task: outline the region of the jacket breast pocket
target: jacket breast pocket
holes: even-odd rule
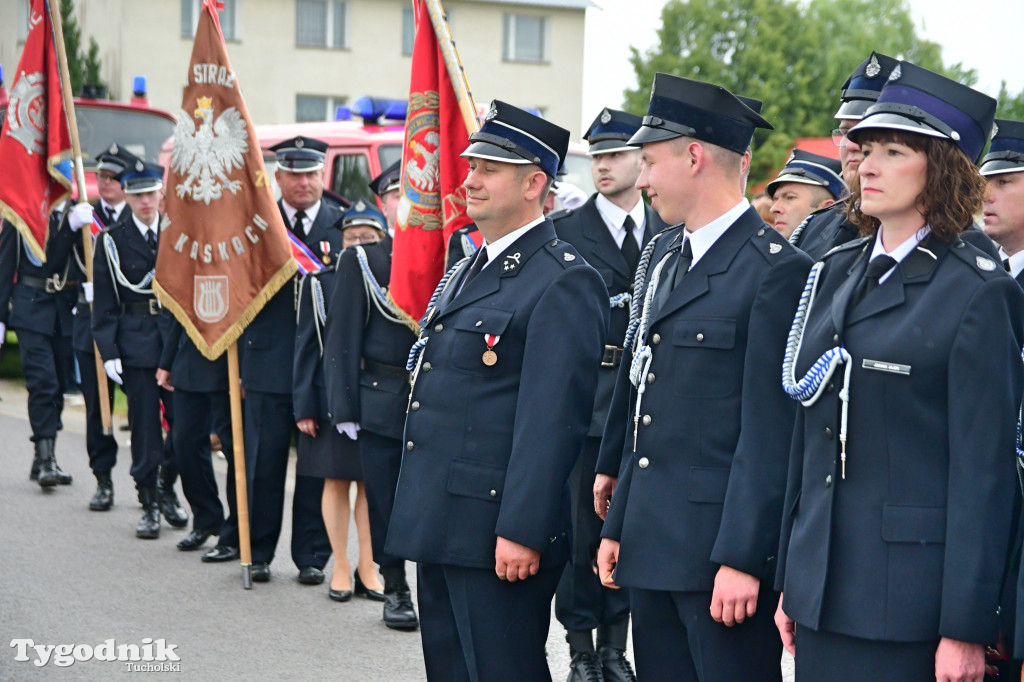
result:
[[[680,397],[696,397],[719,398],[731,396],[739,391],[742,375],[742,364],[735,356],[737,325],[735,320],[722,318],[689,318],[676,322],[671,331],[672,345],[678,350],[673,353],[673,392]]]
[[[382,433],[397,438],[401,438],[405,417],[405,413],[410,385],[407,378],[374,376],[365,372],[361,373],[359,394],[360,406],[360,421],[363,426],[376,433]]]
[[[447,487],[447,491],[454,495],[479,499],[491,502],[497,502],[501,500],[506,470],[502,468],[463,460],[453,460],[450,466]]]
[[[932,507],[885,505],[882,511],[882,537],[884,541],[891,543],[944,544],[946,539],[946,507]]]
[[[452,364],[461,371],[481,375],[497,374],[501,369],[502,346],[500,342],[494,346],[494,353],[497,357],[497,362],[490,366],[484,362],[483,355],[488,350],[487,336],[501,336],[505,333],[514,314],[512,310],[484,307],[466,307],[452,322],[453,332],[456,336],[452,348]]]

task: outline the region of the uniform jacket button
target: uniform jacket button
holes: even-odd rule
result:
[[[442,332],[444,327],[442,323],[435,324],[434,331],[438,333]]]
[[[497,493],[495,489],[491,489],[489,493],[491,497],[496,497]]]
[[[833,432],[830,427],[825,427],[824,432],[826,437],[831,440],[833,437]]]
[[[704,337],[703,333],[698,333],[696,336],[696,340],[699,342],[703,342],[704,338]]]
[[[660,343],[661,339],[661,338],[660,334],[656,333],[655,333],[652,338],[652,344],[656,345]]]
[[[654,373],[649,373],[647,379],[648,383],[652,383],[654,382],[656,377]]]
[[[649,459],[646,457],[641,457],[638,462],[638,466],[643,469],[648,467],[649,463]]]
[[[418,401],[413,401],[411,404],[411,408],[414,412],[420,408],[420,402]]]
[[[830,474],[828,475],[827,475],[825,479],[825,483],[826,487],[830,487],[832,483],[832,475]]]
[[[427,372],[430,371],[431,367],[431,363],[429,362],[424,362],[421,368],[423,372]]]
[[[408,441],[406,445],[406,447],[407,451],[411,451],[413,450],[415,446],[413,441]]]
[[[648,426],[652,423],[652,419],[650,415],[645,415],[642,417],[642,421],[643,425]]]

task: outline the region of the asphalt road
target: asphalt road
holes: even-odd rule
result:
[[[371,681],[403,682],[425,680],[418,633],[395,632],[382,625],[380,604],[361,599],[339,604],[327,599],[327,586],[301,586],[289,554],[291,499],[286,499],[285,520],[270,583],[242,590],[239,564],[203,564],[199,552],[179,552],[174,545],[187,534],[164,523],[158,540],[137,540],[133,532],[141,512],[129,474],[130,459],[126,432],[116,432],[121,446],[114,473],[115,505],[109,512],[90,512],[87,507],[95,487],[85,452],[83,408],[67,407],[57,446],[58,463],[75,478],[73,485],[45,492],[28,479],[32,456],[23,385],[0,380],[0,561],[0,680],[111,680],[121,676],[170,675],[172,679],[221,681],[239,679]],[[159,639],[179,660],[167,659],[171,671],[150,671],[161,662],[136,662],[134,671],[124,662],[103,660],[107,640],[159,652]],[[562,628],[553,618],[547,649],[554,681],[566,679],[569,658]],[[66,645],[62,667],[57,665],[61,648],[51,652],[44,666],[32,645]],[[355,564],[355,527],[350,530],[349,556]],[[92,660],[76,660],[71,645],[79,645],[78,658],[92,652]],[[216,460],[219,482],[223,484],[226,467]],[[410,579],[415,593],[414,570],[410,564]],[[783,660],[790,680],[791,661]]]

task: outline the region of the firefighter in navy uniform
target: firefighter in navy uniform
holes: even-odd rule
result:
[[[385,543],[403,451],[401,442],[409,391],[409,374],[405,367],[410,348],[416,340],[415,335],[388,301],[385,293],[390,281],[395,213],[400,186],[400,166],[396,163],[371,182],[371,187],[381,198],[388,224],[388,234],[378,243],[365,246],[365,269],[354,249],[346,249],[340,257],[326,328],[324,362],[330,419],[338,431],[358,440],[369,512],[374,558],[384,579],[385,597],[383,620],[390,629],[416,630],[418,622],[406,576],[405,559],[385,552]]]
[[[599,274],[567,243],[557,239],[553,224],[542,215],[543,202],[567,149],[569,132],[515,107],[494,100],[479,132],[471,134],[468,149],[467,212],[485,238],[484,248],[443,279],[424,318],[416,355],[407,366],[416,367],[403,439],[402,463],[385,551],[419,562],[417,586],[427,678],[433,680],[551,680],[544,650],[554,592],[569,556],[570,508],[568,479],[582,450],[590,421],[609,317],[607,289]]]
[[[131,211],[124,211],[117,222],[103,231],[97,241],[94,257],[94,293],[92,331],[108,377],[124,387],[131,416],[132,473],[144,511],[136,530],[136,537],[148,539],[159,537],[161,503],[157,480],[166,473],[160,471],[165,452],[160,406],[162,401],[169,422],[174,423],[169,393],[158,387],[155,376],[171,317],[161,307],[151,288],[158,249],[161,216],[158,210],[162,197],[164,171],[162,167],[136,159],[119,177]],[[175,514],[167,519],[177,526],[180,518]]]
[[[292,401],[298,276],[270,300],[243,333],[240,375],[245,394],[244,413],[246,465],[249,470],[251,507],[252,579],[258,583],[271,580],[270,567],[281,531],[288,458],[291,442],[296,430]],[[341,247],[341,232],[336,226],[342,216],[341,206],[324,196],[323,177],[326,142],[299,136],[275,145],[277,169],[275,175],[282,194],[278,203],[286,227],[327,266]],[[323,479],[296,474],[293,498],[291,556],[299,570],[298,581],[305,585],[318,585],[324,581],[323,569],[330,556],[331,550],[321,511]]]
[[[748,168],[750,142],[755,129],[772,127],[752,109],[718,85],[657,73],[644,125],[630,142],[642,145],[644,164],[637,186],[648,191],[654,210],[674,227],[659,234],[641,268],[643,305],[636,305],[627,339],[600,455],[617,448],[623,462],[603,528],[598,563],[603,583],[629,587],[636,669],[639,679],[678,681],[781,680],[781,646],[771,618],[777,601],[772,584],[794,407],[779,385],[779,373],[788,329],[811,262],[766,224],[743,197],[742,180]]]
[[[566,629],[572,657],[570,682],[585,682],[587,667],[602,666],[606,682],[635,679],[625,656],[629,614],[628,593],[603,587],[593,570],[603,520],[595,512],[593,494],[598,453],[620,360],[628,321],[633,281],[641,252],[653,235],[668,227],[644,202],[641,192],[635,186],[641,167],[640,150],[627,144],[642,124],[641,117],[621,111],[604,108],[583,137],[590,143],[591,169],[597,192],[578,208],[551,215],[558,237],[572,244],[586,261],[600,273],[607,288],[611,315],[593,413],[583,453],[574,468],[570,482],[573,510],[573,554],[557,589],[555,615]],[[597,629],[597,651],[592,634]]]
[[[45,490],[72,483],[72,477],[59,469],[55,456],[55,437],[61,428],[65,374],[62,370],[71,359],[72,312],[77,283],[71,264],[72,243],[80,234],[61,222],[60,214],[56,211],[49,217],[45,264],[32,254],[14,225],[5,221],[0,229],[0,347],[4,341],[7,327],[16,331],[23,374],[29,396],[28,410],[35,453],[29,476]]]
[[[78,366],[86,412],[86,445],[90,467],[97,481],[97,487],[88,509],[95,511],[107,511],[113,506],[114,496],[111,472],[116,462],[118,446],[115,438],[103,431],[93,339],[91,328],[92,315],[90,306],[93,296],[92,284],[87,282],[83,241],[79,238],[73,242],[75,276],[80,282],[74,314],[73,331],[73,347]],[[115,144],[98,156],[96,174],[99,198],[91,202],[92,210],[104,228],[114,225],[125,211],[130,212],[118,177],[134,160]],[[67,213],[66,219],[74,229],[88,229],[93,217],[92,213],[77,207]],[[106,381],[112,413],[115,383],[104,374],[100,379]]]

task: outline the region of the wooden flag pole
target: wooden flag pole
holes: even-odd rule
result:
[[[76,183],[80,202],[88,202],[88,198],[83,166],[72,92],[71,87],[58,0],[49,3],[56,47],[60,77],[72,146]],[[105,435],[112,435],[111,404],[103,361],[93,340],[93,349],[103,431]],[[87,282],[93,282],[93,250],[91,230],[87,225],[81,229]],[[90,300],[89,305],[92,311],[92,304]]]
[[[247,485],[242,414],[240,372],[237,345],[237,341],[228,346],[228,367],[232,432],[237,517],[243,589],[252,589],[251,560],[251,551]]]
[[[460,109],[468,134],[479,131],[479,123],[475,103],[466,77],[465,70],[460,59],[440,0],[424,0],[426,5],[439,46],[442,55],[459,104]]]

